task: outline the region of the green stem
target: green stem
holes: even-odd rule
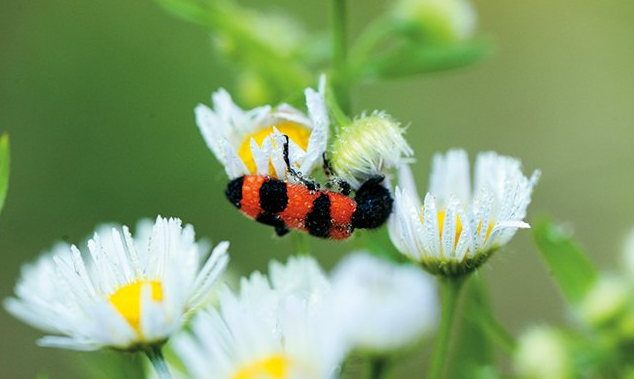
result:
[[[169,371],[167,366],[160,346],[154,346],[149,349],[144,351],[146,354],[157,374],[159,379],[173,379]]]
[[[379,356],[371,358],[370,363],[370,368],[369,379],[381,379],[386,371],[388,361],[386,357],[382,356]]]
[[[506,354],[510,356],[514,353],[517,343],[514,337],[493,315],[490,311],[479,317],[479,325],[491,341],[495,345]]]
[[[439,277],[441,296],[441,315],[440,324],[433,353],[432,360],[429,372],[428,379],[441,379],[443,376],[448,354],[452,328],[455,317],[458,302],[461,288],[464,283],[465,278],[461,276],[459,277]]]
[[[346,5],[346,0],[331,0],[332,48],[332,75],[333,87],[335,88],[341,107],[345,113],[349,113],[350,109],[350,91],[348,78],[347,55]]]
[[[292,234],[292,239],[294,250],[297,255],[310,255],[310,248],[308,240],[307,234],[295,230]]]

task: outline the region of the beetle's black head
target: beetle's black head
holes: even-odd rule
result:
[[[384,224],[392,211],[393,199],[389,190],[382,185],[384,176],[377,176],[369,179],[356,191],[355,200],[357,207],[352,217],[352,228],[372,229],[377,228]]]
[[[238,208],[240,208],[241,204],[242,196],[242,190],[244,179],[243,175],[230,181],[227,186],[225,190],[225,194],[227,198],[232,204]]]

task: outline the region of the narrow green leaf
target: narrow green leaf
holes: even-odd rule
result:
[[[9,179],[10,163],[10,159],[9,138],[7,134],[4,134],[0,139],[0,214],[3,208],[8,188]]]
[[[362,71],[362,76],[372,78],[400,78],[420,74],[452,69],[463,67],[481,60],[492,52],[493,46],[489,40],[479,39],[462,43],[447,45],[437,45],[417,44],[409,42],[401,44],[381,54],[375,59],[368,60]]]
[[[453,347],[453,353],[451,359],[452,364],[448,368],[447,378],[474,379],[474,372],[480,372],[486,368],[495,366],[495,357],[494,348],[491,341],[478,321],[483,310],[490,313],[490,303],[486,289],[475,274],[467,283],[462,295],[464,300],[459,314],[460,318],[456,324],[457,328],[454,332]]]
[[[574,304],[578,304],[596,281],[598,274],[598,270],[579,246],[564,229],[557,225],[547,218],[542,218],[533,226],[533,237],[541,255],[567,300]]]

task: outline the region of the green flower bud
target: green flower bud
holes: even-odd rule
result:
[[[462,0],[400,0],[395,7],[395,11],[397,19],[405,24],[408,29],[426,39],[439,42],[453,42],[467,39],[472,36],[476,26],[476,16],[474,8],[468,1]]]
[[[629,304],[631,287],[625,279],[614,276],[607,276],[600,279],[585,297],[580,306],[580,312],[583,319],[591,326],[596,327],[604,325],[623,315],[628,308]]]
[[[267,84],[263,77],[255,72],[251,71],[244,71],[237,77],[237,91],[239,96],[243,103],[249,106],[255,106],[257,105],[271,103],[273,99],[273,91],[271,91],[271,86]]]
[[[573,362],[567,351],[565,341],[563,337],[558,331],[548,327],[535,327],[523,334],[520,338],[518,348],[514,358],[514,365],[518,373],[520,378],[531,379],[566,379],[572,377],[573,369]]]

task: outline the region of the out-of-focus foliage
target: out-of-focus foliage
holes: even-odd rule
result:
[[[596,268],[589,259],[586,253],[582,251],[578,245],[561,226],[555,224],[547,219],[543,218],[534,225],[534,235],[535,241],[540,252],[548,267],[568,301],[574,304],[579,303],[596,281],[598,273]]]
[[[315,40],[310,40],[300,24],[290,17],[280,14],[267,14],[243,7],[232,1],[168,0],[156,0],[162,7],[175,16],[196,24],[211,32],[218,52],[239,65],[245,72],[238,76],[238,89],[243,100],[253,105],[276,101],[286,97],[291,93],[297,93],[313,80],[307,65],[311,60],[324,61],[313,54],[306,54],[307,51],[313,52],[322,50],[311,48],[313,45],[318,46]]]

